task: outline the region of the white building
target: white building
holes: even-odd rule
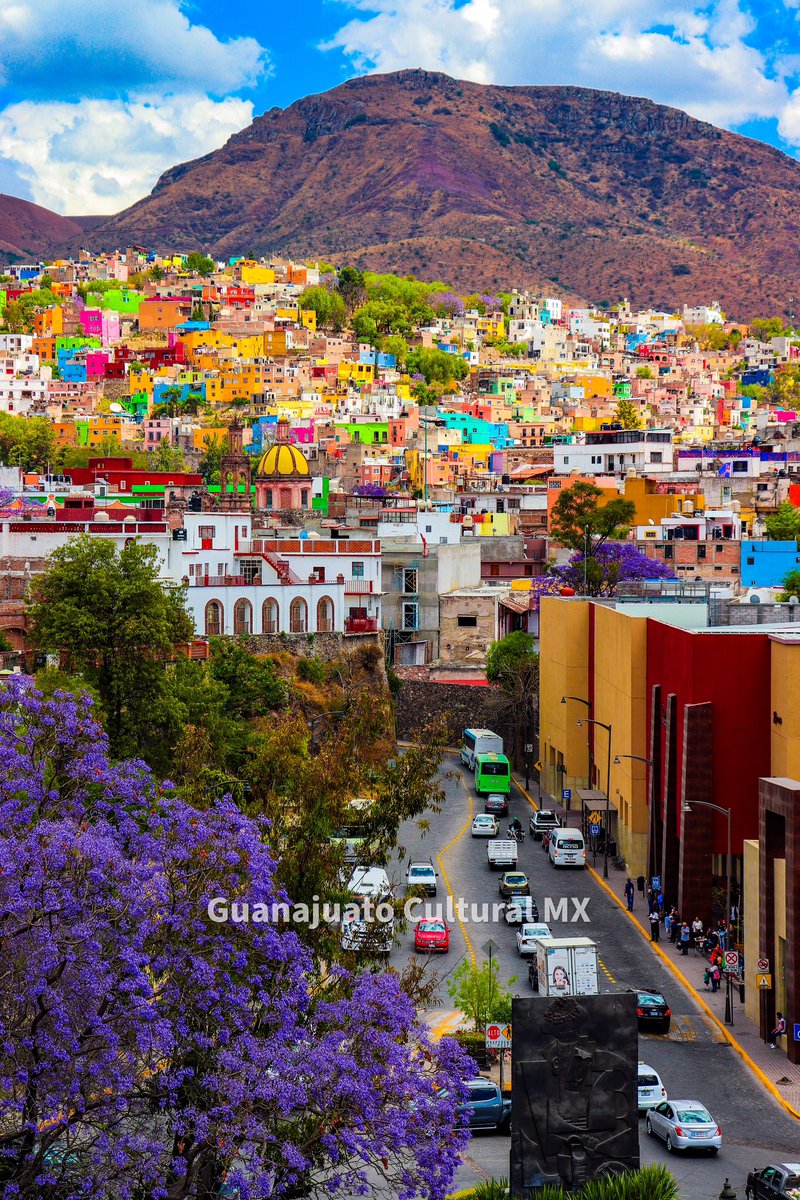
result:
[[[584,434],[582,442],[575,441],[554,447],[554,468],[557,475],[581,474],[586,476],[627,473],[631,469],[646,475],[671,473],[674,469],[674,451],[672,430],[637,431],[633,430],[610,430]]]
[[[710,324],[723,325],[725,319],[718,302],[714,300],[710,305],[684,306],[683,311],[683,321],[685,325],[705,325]]]

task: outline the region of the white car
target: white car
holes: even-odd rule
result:
[[[376,902],[387,899],[391,896],[391,885],[386,871],[381,868],[363,865],[359,865],[354,868],[346,885],[347,890],[351,893],[354,899],[363,901],[368,898]]]
[[[482,813],[475,816],[472,822],[471,831],[472,837],[485,837],[492,838],[496,837],[499,831],[499,824],[496,818],[491,814]]]
[[[658,1073],[646,1063],[639,1061],[638,1066],[638,1108],[640,1113],[652,1108],[662,1102],[667,1100],[667,1092]]]
[[[694,1100],[667,1100],[648,1110],[645,1120],[648,1135],[662,1138],[669,1152],[688,1149],[706,1150],[714,1156],[721,1147],[721,1128],[701,1102]]]
[[[512,925],[520,925],[524,923],[538,922],[539,918],[538,906],[534,898],[527,896],[518,896],[511,899],[506,903],[504,915],[506,923]]]
[[[355,918],[343,920],[341,928],[341,946],[343,950],[356,952],[367,951],[374,953],[390,953],[394,945],[394,919],[387,922],[368,922],[362,919]]]
[[[520,956],[525,957],[536,953],[536,941],[552,937],[549,925],[542,923],[523,923],[516,933],[517,949]]]

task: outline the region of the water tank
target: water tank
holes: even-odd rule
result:
[[[109,515],[107,511],[103,511],[96,513],[94,519],[96,523],[107,523],[110,519]]]
[[[731,511],[737,513],[741,512],[741,504],[738,500],[731,501],[730,507]]]
[[[683,501],[682,506],[682,511],[683,515],[688,516],[693,516],[695,511],[694,506],[694,502],[688,499]]]

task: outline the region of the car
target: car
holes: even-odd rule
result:
[[[722,1134],[721,1128],[702,1103],[695,1100],[667,1100],[648,1110],[645,1119],[647,1135],[660,1137],[664,1140],[667,1150],[671,1153],[677,1150],[695,1149],[706,1150],[713,1155],[721,1148]]]
[[[536,840],[541,839],[546,832],[559,827],[560,823],[559,819],[554,811],[545,809],[541,809],[534,812],[530,817],[529,826],[530,832]]]
[[[645,1111],[668,1099],[667,1092],[657,1071],[646,1063],[638,1061],[638,1108],[640,1113]]]
[[[548,938],[552,936],[549,926],[545,923],[533,922],[524,922],[516,932],[517,949],[520,957],[527,957],[536,954],[536,942],[541,939]]]
[[[486,796],[484,802],[484,812],[491,813],[500,816],[504,816],[508,814],[509,809],[508,800],[508,796],[497,793],[491,793]]]
[[[470,1096],[464,1105],[459,1106],[459,1111],[467,1116],[469,1127],[474,1130],[485,1129],[499,1131],[506,1134],[510,1133],[511,1109],[511,1099],[503,1095],[498,1084],[485,1077],[479,1077],[465,1082]]]
[[[416,923],[414,938],[414,947],[417,952],[440,952],[445,953],[449,951],[451,929],[443,919],[432,917],[423,917]]]
[[[390,953],[394,944],[394,919],[386,922],[369,921],[353,916],[343,919],[341,930],[341,946],[343,950],[355,952],[366,951],[373,953]]]
[[[507,924],[517,925],[525,923],[537,922],[539,918],[539,912],[536,900],[529,896],[513,896],[504,907],[504,916]]]
[[[383,868],[363,865],[355,866],[346,884],[346,890],[351,893],[354,900],[359,901],[369,899],[377,903],[383,900],[388,900],[391,896],[391,887],[388,875]]]
[[[506,871],[501,876],[499,882],[499,890],[501,895],[507,898],[513,896],[530,894],[530,885],[526,874],[518,871]]]
[[[665,1033],[669,1032],[671,1019],[671,1011],[663,994],[653,989],[637,991],[637,1014],[638,1028],[643,1031],[652,1030],[650,1031]]]
[[[424,891],[426,895],[434,898],[437,894],[437,874],[431,862],[418,862],[410,862],[406,872],[406,880],[407,888],[418,888]]]
[[[471,832],[472,837],[487,837],[492,838],[496,837],[499,831],[499,824],[496,818],[491,814],[483,813],[476,815],[472,821]]]
[[[800,1162],[770,1164],[763,1168],[751,1171],[748,1175],[745,1191],[746,1200],[796,1200],[800,1190]]]

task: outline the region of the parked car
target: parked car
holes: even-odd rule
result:
[[[505,904],[504,915],[506,923],[512,925],[519,925],[526,922],[537,922],[539,918],[539,912],[536,900],[530,896],[514,896]]]
[[[520,926],[516,933],[517,949],[520,956],[527,957],[536,954],[536,942],[543,938],[548,938],[552,936],[549,926],[545,923],[527,922]]]
[[[429,896],[433,897],[437,896],[437,874],[431,862],[421,862],[410,862],[406,872],[406,883],[408,888],[420,888]]]
[[[483,1077],[466,1082],[469,1093],[469,1099],[459,1110],[467,1114],[470,1129],[494,1129],[506,1134],[510,1132],[511,1104],[510,1097],[504,1097],[498,1085],[491,1080]]]
[[[499,829],[499,824],[496,818],[492,814],[486,813],[482,813],[475,816],[472,822],[471,831],[472,837],[487,837],[492,838],[497,836]]]
[[[800,1162],[771,1164],[763,1168],[751,1171],[748,1175],[745,1191],[746,1200],[796,1200],[800,1190]]]
[[[651,1031],[665,1033],[669,1032],[671,1020],[671,1011],[663,994],[657,991],[649,989],[645,991],[637,991],[637,1014],[638,1028],[643,1031]]]
[[[541,809],[534,812],[530,817],[529,826],[530,832],[536,840],[541,839],[546,832],[559,827],[560,823],[558,818],[553,810]]]
[[[658,1073],[646,1063],[639,1061],[638,1066],[638,1108],[641,1113],[668,1099],[667,1092]]]
[[[662,1138],[669,1152],[684,1149],[697,1149],[706,1150],[713,1155],[721,1148],[722,1136],[721,1128],[701,1102],[694,1100],[674,1100],[663,1102],[647,1112],[645,1122],[648,1135]]]
[[[509,809],[508,796],[497,793],[491,793],[485,797],[484,804],[484,811],[499,816],[504,816],[508,814]]]
[[[525,873],[517,871],[506,871],[501,875],[499,883],[499,890],[501,895],[508,898],[514,895],[530,895],[530,887],[527,875]]]
[[[445,953],[449,951],[450,941],[450,928],[442,918],[427,918],[423,917],[417,923],[415,928],[414,945],[415,951],[422,952],[440,952]]]

